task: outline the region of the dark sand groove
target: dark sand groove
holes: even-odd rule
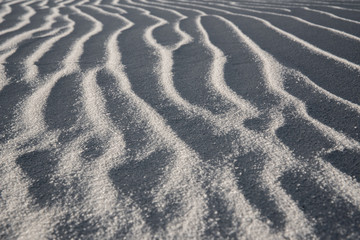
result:
[[[28,189],[30,194],[34,197],[35,203],[40,205],[42,207],[54,204],[58,201],[62,199],[63,191],[62,187],[54,184],[51,178],[56,168],[56,162],[50,151],[36,151],[34,152],[27,153],[19,157],[16,162],[31,180],[31,184]]]
[[[205,45],[202,39],[204,37],[199,34],[199,30],[193,27],[196,23],[194,18],[181,21],[180,28],[189,34],[194,40],[190,43],[185,45],[174,51],[173,57],[174,61],[173,72],[173,79],[175,87],[183,98],[187,99],[190,103],[196,104],[205,108],[215,114],[225,113],[235,106],[230,103],[225,101],[219,94],[215,94],[208,84],[210,77],[210,72],[214,58],[209,49]]]
[[[337,150],[330,153],[325,156],[325,159],[341,171],[356,179],[359,183],[360,181],[360,173],[359,162],[358,160],[360,156],[358,152],[352,151],[348,149],[346,149],[342,151]]]
[[[134,0],[16,1],[0,1],[0,175],[0,238],[9,239],[358,239],[360,235],[360,68],[359,63],[360,1],[248,1]]]
[[[58,28],[59,29],[63,29],[67,27],[67,25],[62,16],[61,17],[57,17],[55,18],[55,22],[52,24],[51,29],[47,30],[39,31],[41,32],[35,32],[32,37],[36,39],[37,37],[40,38],[44,35],[46,35],[50,34],[53,30]]]
[[[159,212],[159,211],[154,204],[154,200],[151,192],[159,183],[164,174],[164,170],[168,161],[169,153],[163,150],[160,150],[153,153],[145,159],[140,162],[132,161],[115,168],[110,171],[110,177],[114,182],[115,186],[123,193],[130,196],[134,201],[142,210],[142,215],[144,215],[145,220],[152,230],[155,232],[160,228],[166,228],[166,221],[170,216],[172,211],[174,211],[176,206],[172,206],[169,212]]]
[[[69,129],[75,124],[79,117],[79,98],[78,94],[79,84],[79,80],[80,76],[77,74],[73,74],[60,78],[52,89],[50,94],[47,100],[45,112],[45,120],[50,130],[56,129],[60,129],[65,130]],[[63,98],[63,101],[58,101],[58,98]],[[65,88],[72,86],[69,90]]]
[[[186,19],[181,20],[179,24],[179,29],[187,34],[191,37],[190,42],[177,48],[173,53],[173,76],[174,86],[181,96],[183,98],[192,103],[203,107],[216,114],[223,113],[234,107],[229,103],[225,104],[225,100],[218,94],[214,93],[208,83],[211,76],[210,70],[211,70],[213,58],[211,51],[205,44],[201,33],[199,27],[194,28],[197,24],[199,15],[195,12],[188,11],[186,12],[180,11],[179,13],[187,16]],[[164,36],[167,33],[165,29],[159,26],[154,32]],[[151,8],[151,13],[164,18],[163,12],[166,10],[160,11],[155,11]],[[157,40],[158,35],[154,34],[155,39]],[[166,20],[171,21],[171,19],[166,18]]]
[[[294,154],[302,157],[306,159],[310,159],[318,152],[332,148],[334,144],[327,139],[317,130],[309,123],[291,116],[291,111],[289,111],[287,118],[285,124],[276,130],[276,134],[282,141],[285,144],[294,152]]]
[[[223,199],[219,194],[208,192],[209,197],[210,195],[208,205],[209,209],[209,213],[207,221],[210,226],[205,231],[206,236],[210,236],[218,238],[235,238],[236,234],[230,230],[234,228],[232,219],[233,217],[229,212],[229,210],[226,205],[226,203]]]
[[[81,157],[83,158],[87,161],[93,161],[100,157],[100,156],[104,154],[105,150],[104,144],[102,143],[101,139],[94,137],[86,141],[86,142],[83,147],[83,152],[82,150]]]
[[[57,239],[81,239],[90,238],[94,236],[99,231],[102,229],[96,226],[96,221],[100,220],[95,218],[90,218],[84,214],[77,215],[68,213],[64,216],[63,216],[55,226],[53,231],[50,236]]]
[[[27,39],[21,43],[20,44],[14,53],[7,58],[8,67],[9,66],[14,65],[18,67],[17,69],[5,68],[6,73],[10,76],[15,76],[18,74],[24,74],[25,69],[21,65],[22,61],[30,56],[34,51],[34,49],[36,49],[41,46],[44,42],[52,38],[54,36],[45,36],[47,37],[36,36],[34,33],[34,37],[30,39]],[[56,28],[54,23],[53,27]],[[62,24],[64,23],[60,23],[58,24]],[[44,33],[40,33],[38,34],[42,34]]]

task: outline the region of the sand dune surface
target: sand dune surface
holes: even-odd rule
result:
[[[2,0],[0,7],[0,239],[360,239],[360,1],[260,0],[256,1],[200,0]]]

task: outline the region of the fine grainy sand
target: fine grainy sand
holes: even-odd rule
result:
[[[295,1],[145,0],[13,0],[2,0],[0,7],[0,239],[360,239],[360,1]]]

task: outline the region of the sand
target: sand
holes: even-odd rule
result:
[[[66,0],[0,1],[0,239],[360,239],[360,1],[308,1],[262,0],[258,1],[182,0]]]

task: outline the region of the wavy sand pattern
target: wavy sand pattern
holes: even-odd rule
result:
[[[2,0],[0,7],[0,239],[360,239],[360,1],[307,1],[265,0],[261,1],[179,0],[30,0]]]

